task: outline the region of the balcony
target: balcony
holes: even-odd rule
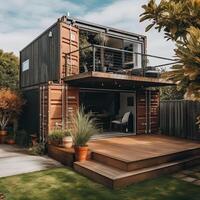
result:
[[[91,88],[112,89],[118,89],[131,90],[135,89],[139,87],[152,87],[170,85],[174,84],[170,81],[167,81],[160,78],[160,73],[157,67],[147,67],[147,57],[153,55],[149,55],[110,47],[97,45],[91,45],[80,49],[76,50],[66,54],[66,75],[64,79],[69,85],[77,87]],[[152,56],[156,58],[168,60],[173,60],[156,56]],[[79,67],[79,73],[73,73],[76,68]],[[79,57],[79,62],[76,61]],[[167,63],[162,66],[168,65]]]
[[[75,54],[79,53],[79,73],[90,72],[90,71],[97,72],[103,72],[120,74],[124,74],[140,76],[153,77],[159,77],[160,72],[155,68],[157,67],[147,67],[147,55],[144,55],[144,54],[131,51],[120,49],[105,46],[95,45],[91,45],[84,48],[73,51],[67,54],[66,55],[66,69],[68,69],[72,68],[73,64],[73,58]]]

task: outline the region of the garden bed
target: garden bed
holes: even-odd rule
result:
[[[50,157],[56,160],[64,165],[71,167],[73,167],[73,163],[75,160],[75,156],[74,149],[72,148],[65,148],[57,146],[50,144],[48,144],[48,153],[49,157]]]

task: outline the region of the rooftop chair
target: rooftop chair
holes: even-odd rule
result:
[[[126,112],[122,118],[121,120],[113,120],[111,123],[111,127],[114,123],[115,124],[119,126],[120,126],[120,130],[122,133],[122,131],[125,126],[125,131],[128,127],[128,123],[131,112]]]

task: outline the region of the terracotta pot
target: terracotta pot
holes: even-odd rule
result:
[[[71,136],[67,136],[62,139],[63,145],[63,147],[67,148],[71,148],[73,143],[72,141],[72,137]]]
[[[58,140],[52,140],[48,142],[51,143],[49,144],[56,146],[61,147],[62,145],[61,146],[62,142]]]
[[[76,146],[74,147],[75,153],[75,157],[76,161],[82,162],[86,160],[87,158],[88,150],[88,146]]]
[[[33,135],[35,134],[31,135],[31,141],[33,146],[35,146],[37,143],[37,135]]]
[[[15,144],[15,140],[13,139],[7,139],[6,142],[7,144],[11,145]]]
[[[4,136],[7,135],[7,131],[5,130],[0,130],[0,136]]]
[[[0,144],[1,144],[5,143],[6,135],[7,135],[7,131],[3,130],[0,130]]]

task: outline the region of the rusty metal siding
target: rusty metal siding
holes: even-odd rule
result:
[[[59,71],[59,56],[60,52],[59,45],[59,23],[57,23],[49,29],[40,36],[26,47],[20,52],[20,64],[21,62],[20,71],[20,84],[21,88],[29,87],[35,85],[48,82],[48,81],[59,80],[60,76]],[[29,70],[23,71],[22,70],[22,64],[25,60],[29,59]],[[49,34],[50,30],[52,32],[52,36],[50,39]]]
[[[73,53],[66,57],[66,54],[76,50],[79,48],[79,30],[77,27],[69,25],[64,22],[61,22],[60,25],[60,42],[61,46],[60,51],[61,49],[60,56],[61,65],[60,72],[60,77],[63,77],[68,76],[74,74],[78,74],[79,72],[79,53],[78,51],[74,53]]]
[[[79,53],[78,51],[72,54],[66,60],[66,54],[79,48],[79,30],[76,26],[71,26],[62,21],[58,21],[58,22],[48,29],[40,36],[37,38],[20,52],[20,87],[22,88],[29,87],[35,85],[46,83],[49,81],[55,81],[59,83],[61,82],[63,78],[67,75],[75,74],[79,73]],[[29,70],[22,71],[22,64],[25,60],[29,59]],[[49,37],[50,30],[52,33],[52,37]],[[68,64],[65,62],[68,61]]]
[[[158,133],[159,129],[159,91],[141,90],[136,92],[136,100],[137,104],[136,111],[136,132],[137,134],[152,133]]]
[[[64,129],[68,128],[72,128],[72,117],[75,113],[79,106],[79,89],[77,88],[68,87],[67,85],[63,84],[45,84],[40,86],[40,100],[39,98],[40,106],[40,110],[39,114],[40,118],[40,134],[42,139],[46,138],[49,133],[54,129],[58,127]]]

